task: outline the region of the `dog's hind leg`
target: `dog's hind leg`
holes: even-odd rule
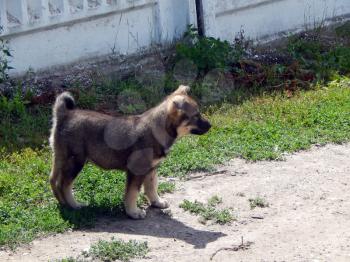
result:
[[[62,174],[62,178],[60,188],[61,193],[64,199],[66,205],[74,209],[78,209],[86,205],[82,203],[77,202],[74,197],[73,194],[73,184],[74,180],[82,169],[84,165],[85,161],[85,159],[83,160],[79,160],[75,157],[70,157],[66,164]]]
[[[61,163],[54,155],[53,158],[53,164],[52,169],[50,175],[50,184],[54,195],[61,205],[65,205],[66,203],[63,196],[61,191],[62,177],[62,172]]]
[[[128,216],[134,219],[142,219],[146,217],[146,212],[143,210],[137,207],[137,201],[138,195],[145,177],[146,176],[140,175],[134,175],[128,172],[127,177],[127,181],[125,199],[124,201],[125,207],[126,212]]]
[[[158,191],[158,177],[155,170],[152,171],[152,172],[147,175],[146,176],[144,182],[144,188],[145,194],[153,207],[164,209],[169,207],[169,205],[167,201],[161,199],[158,194],[157,189]]]

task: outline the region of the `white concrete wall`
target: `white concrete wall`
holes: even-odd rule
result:
[[[84,60],[93,60],[99,57],[134,54],[155,44],[162,44],[173,41],[182,35],[188,24],[196,24],[196,15],[195,0],[0,0],[0,26],[5,27],[1,37],[8,39],[14,57],[10,63],[15,69],[10,72],[14,75],[23,74],[29,69],[36,71],[73,64]],[[304,29],[306,25],[312,25],[337,17],[345,17],[350,15],[350,0],[203,0],[205,31],[206,35],[232,41],[241,28],[245,31],[245,35],[253,39],[269,39],[277,37],[281,32],[292,31]]]
[[[11,64],[15,69],[11,71],[11,75],[19,75],[24,73],[29,69],[36,71],[49,69],[53,67],[67,65],[85,60],[93,59],[110,55],[113,56],[133,54],[150,47],[155,44],[163,44],[181,37],[187,26],[195,16],[194,11],[188,0],[69,0],[0,0],[0,15],[1,23],[4,27],[3,37],[9,41],[13,56]],[[58,12],[54,14],[51,2],[58,6]],[[23,3],[28,5],[23,8]],[[8,9],[5,14],[4,8]]]
[[[279,33],[296,31],[317,26],[326,21],[326,23],[335,18],[343,18],[350,15],[350,0],[203,0],[204,9],[205,33],[208,35],[231,41],[235,38],[236,34],[243,28],[246,36],[254,40],[263,38],[269,40],[282,35]]]

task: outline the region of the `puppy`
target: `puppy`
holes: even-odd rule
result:
[[[75,209],[80,208],[83,204],[76,202],[72,193],[73,182],[87,161],[91,161],[102,168],[110,170],[117,169],[125,171],[127,175],[127,180],[124,204],[127,215],[134,219],[143,219],[146,215],[145,211],[137,207],[137,198],[141,187],[143,184],[145,194],[153,207],[164,209],[168,207],[168,203],[160,198],[157,192],[158,185],[156,171],[157,166],[166,157],[170,148],[178,138],[188,134],[203,135],[211,128],[210,123],[200,115],[197,103],[188,95],[189,87],[181,86],[157,106],[140,115],[120,117],[116,117],[92,111],[75,109],[75,103],[73,98],[67,91],[58,96],[53,107],[53,126],[51,130],[50,143],[53,153],[52,170],[50,176],[50,183],[54,194],[60,204]]]

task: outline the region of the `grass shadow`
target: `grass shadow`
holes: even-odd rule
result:
[[[84,228],[90,228],[94,226],[99,219],[104,218],[110,218],[114,217],[120,218],[125,217],[123,208],[119,207],[113,208],[105,206],[88,206],[75,210],[67,207],[59,206],[58,208],[61,216],[64,220],[70,223],[75,229]]]

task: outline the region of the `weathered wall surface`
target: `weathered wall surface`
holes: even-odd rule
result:
[[[4,28],[3,37],[8,40],[14,57],[10,64],[15,68],[11,74],[24,74],[29,68],[35,71],[49,69],[56,66],[67,65],[86,60],[107,56],[117,56],[134,54],[155,45],[168,43],[180,37],[186,29],[187,25],[191,23],[190,16],[194,17],[188,0],[73,0],[0,0],[0,10],[1,24]]]
[[[11,64],[15,69],[11,71],[12,75],[22,75],[30,69],[36,72],[79,63],[83,61],[99,61],[103,58],[137,54],[143,50],[148,50],[155,45],[164,45],[181,37],[188,24],[196,24],[197,18],[195,0],[19,0],[0,0],[0,24],[3,28],[2,37],[9,41],[13,56]],[[247,36],[253,39],[272,39],[278,37],[281,33],[305,29],[305,26],[314,26],[320,23],[350,17],[350,0],[202,0],[204,27],[205,34],[231,41],[242,28]]]
[[[294,32],[313,27],[339,19],[344,19],[350,15],[350,0],[203,0],[204,17],[206,34],[231,41],[239,31],[243,28],[245,35],[253,39],[264,39],[268,40],[276,38],[285,32]]]

